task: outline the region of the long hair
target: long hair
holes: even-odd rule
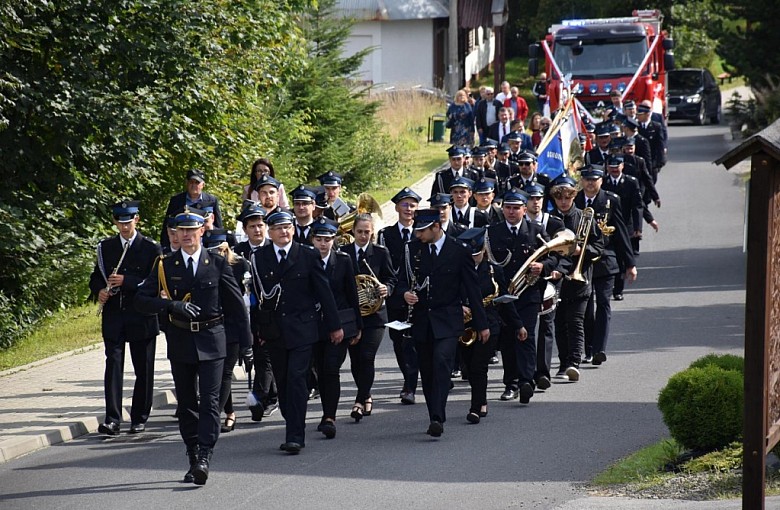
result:
[[[273,165],[269,159],[261,157],[254,161],[251,166],[250,175],[250,190],[254,190],[257,179],[255,170],[258,165],[266,165],[269,169],[269,175],[275,178],[275,173]]]

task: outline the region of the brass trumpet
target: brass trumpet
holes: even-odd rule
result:
[[[556,234],[550,242],[544,242],[540,235],[537,237],[543,241],[543,245],[531,254],[511,279],[508,289],[509,293],[516,296],[520,296],[523,292],[537,283],[539,276],[531,274],[530,266],[540,258],[552,251],[558,252],[567,255],[571,254],[576,245],[577,237],[575,233],[568,229],[564,229]]]
[[[581,252],[574,270],[571,275],[567,277],[569,280],[581,283],[586,283],[586,279],[582,272],[582,268],[586,251],[585,248],[588,240],[594,219],[595,213],[593,208],[588,207],[584,209],[578,226],[577,237],[577,244],[581,246]]]

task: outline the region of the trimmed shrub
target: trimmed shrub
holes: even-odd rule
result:
[[[694,361],[688,368],[703,368],[711,365],[716,366],[725,370],[732,370],[744,374],[744,357],[728,354],[723,355],[713,354],[709,354]]]
[[[724,447],[741,437],[743,417],[743,374],[733,370],[726,370],[711,364],[703,367],[689,368],[672,376],[659,395],[658,405],[663,415],[663,419],[674,439],[688,449],[709,451]]]

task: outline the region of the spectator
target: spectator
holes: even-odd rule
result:
[[[541,133],[541,124],[542,114],[539,112],[534,112],[531,117],[528,127],[527,132],[531,137],[534,150],[536,149],[541,141],[542,136]]]
[[[213,224],[215,228],[223,228],[222,218],[217,197],[203,191],[205,184],[205,175],[201,170],[195,169],[191,169],[186,173],[185,191],[171,197],[168,204],[165,215],[166,221],[163,223],[161,231],[161,244],[163,248],[170,248],[170,242],[167,229],[167,218],[171,217],[183,211],[185,206],[200,209],[207,207],[213,207],[212,212],[214,219]]]
[[[472,107],[468,101],[468,95],[465,90],[461,89],[456,94],[453,103],[448,107],[447,114],[447,127],[450,128],[450,143],[456,145],[471,146],[474,142],[474,113]]]
[[[512,120],[516,119],[521,120],[524,124],[529,112],[529,109],[527,103],[523,97],[519,96],[519,89],[516,87],[511,87],[510,92],[510,97],[507,97],[503,102],[504,107],[510,108],[514,114]]]
[[[242,199],[257,202],[260,200],[256,186],[257,181],[264,175],[269,175],[275,179],[275,172],[272,163],[266,158],[259,158],[252,164],[250,178],[250,183],[244,187]],[[289,204],[283,184],[280,184],[279,191],[279,206],[289,210]]]
[[[498,119],[498,111],[503,107],[502,103],[494,98],[492,87],[486,87],[484,100],[480,101],[476,108],[475,115],[475,121],[480,140],[480,144],[484,143],[488,136],[488,130],[491,125],[496,123]]]
[[[548,97],[547,94],[547,77],[546,73],[542,72],[539,77],[539,79],[532,88],[532,92],[535,97],[537,101],[538,111],[543,112]]]
[[[500,85],[500,92],[496,96],[496,100],[497,100],[503,103],[507,99],[511,96],[511,92],[510,85],[508,81],[503,81]]]

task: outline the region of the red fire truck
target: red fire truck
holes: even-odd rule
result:
[[[674,68],[673,41],[661,27],[663,16],[659,10],[635,10],[632,17],[620,18],[586,19],[567,20],[552,26],[542,43],[529,46],[529,73],[534,76],[538,75],[539,57],[544,57],[548,84],[547,88],[551,111],[557,109],[567,84],[583,105],[590,110],[597,108],[600,104],[610,106],[610,92],[617,89],[622,95],[623,100],[634,99],[637,103],[646,99],[652,100],[653,110],[666,116],[666,72]]]

